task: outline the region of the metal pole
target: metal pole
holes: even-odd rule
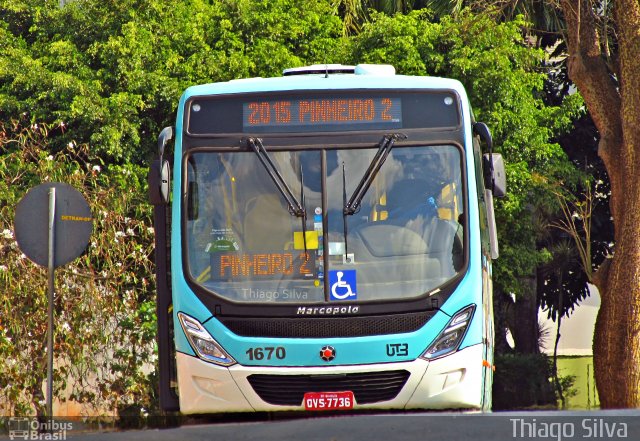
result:
[[[54,291],[55,251],[55,217],[56,195],[55,187],[49,188],[49,211],[48,234],[48,275],[49,279],[48,288],[48,330],[47,353],[48,358],[47,375],[47,398],[46,396],[47,415],[50,422],[53,418],[52,402],[53,400],[53,361],[54,339],[54,299],[55,295]]]

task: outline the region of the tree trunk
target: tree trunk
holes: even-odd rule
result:
[[[600,291],[602,300],[596,323],[594,339],[594,372],[602,408],[640,407],[640,62],[640,3],[636,0],[617,0],[614,5],[614,17],[620,59],[610,59],[600,34],[598,24],[589,0],[561,0],[560,4],[566,19],[569,56],[569,74],[584,98],[600,135],[598,153],[605,163],[611,184],[611,196],[610,201],[615,230],[615,250],[613,259],[600,267],[594,276],[594,282]]]
[[[617,240],[615,252],[609,273],[606,293],[602,299],[596,322],[594,337],[594,374],[602,408],[640,408],[640,339],[638,319],[640,315],[640,236],[638,230],[640,219],[640,182],[636,182],[633,190],[629,188],[629,193],[634,193],[634,197],[629,197],[628,208],[630,212],[622,220],[624,225],[616,225],[623,240]],[[625,234],[625,231],[632,231],[632,234]],[[630,221],[636,224],[629,225]]]
[[[495,285],[493,298],[495,327],[495,347],[494,347],[496,354],[508,354],[513,352],[506,337],[506,330],[514,329],[515,323],[513,308],[514,310],[514,303],[510,295],[506,294]]]
[[[538,336],[539,336],[537,315],[538,311],[537,302],[537,277],[534,275],[522,280],[524,287],[523,292],[517,298],[515,302],[515,323],[511,330],[514,340],[516,352],[524,354],[535,354],[539,353],[539,347]]]

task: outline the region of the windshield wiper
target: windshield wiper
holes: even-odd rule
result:
[[[352,215],[358,212],[363,198],[380,169],[384,163],[394,144],[399,139],[404,139],[408,138],[405,134],[397,133],[385,135],[378,144],[379,148],[366,171],[357,186],[348,202],[345,202],[343,209],[343,215]]]
[[[303,167],[301,161],[299,167],[300,174],[301,188],[300,198],[301,202],[301,206],[303,210],[303,215],[301,219],[302,223],[302,230],[304,249],[305,255],[304,253],[305,258],[308,258],[307,241],[306,215],[306,203],[304,189],[304,180]]]
[[[306,211],[303,203],[298,201],[271,159],[268,154],[260,138],[248,138],[247,143],[251,149],[255,152],[261,162],[277,188],[287,203],[289,213],[293,216],[306,218]]]
[[[343,235],[345,246],[345,256],[349,255],[348,254],[348,228],[347,215],[345,210],[343,208]],[[345,163],[343,161],[342,165],[343,191],[343,206],[345,207],[347,206],[346,183]]]

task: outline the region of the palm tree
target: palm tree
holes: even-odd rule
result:
[[[362,24],[369,19],[366,0],[333,0],[333,6],[338,15],[343,18],[343,35],[351,35],[356,34],[360,31]]]
[[[562,32],[564,25],[562,17],[558,15],[558,10],[546,0],[424,0],[424,6],[432,10],[437,17],[445,15],[456,15],[467,7],[477,13],[485,13],[492,14],[498,21],[514,19],[517,15],[522,15],[527,22],[531,23],[531,28],[527,31],[532,35],[536,36],[540,46],[545,47],[552,46],[562,39]]]
[[[558,373],[557,364],[557,356],[558,346],[561,335],[561,327],[563,315],[569,315],[568,307],[573,306],[565,303],[565,296],[571,296],[575,293],[571,290],[567,293],[567,288],[572,288],[566,284],[565,275],[571,274],[579,264],[579,260],[576,256],[576,248],[574,243],[569,239],[563,239],[552,244],[549,250],[552,256],[551,260],[540,268],[540,272],[545,280],[552,279],[555,283],[550,287],[555,293],[555,304],[549,308],[555,310],[556,322],[556,331],[553,356],[553,369],[554,384],[556,392],[562,403],[562,408],[566,408],[566,403]]]
[[[459,13],[465,8],[469,8],[475,12],[493,14],[497,20],[511,20],[522,14],[527,22],[531,23],[530,34],[536,36],[536,40],[541,47],[549,47],[554,45],[562,39],[562,31],[564,24],[562,17],[558,15],[558,10],[545,0],[334,0],[334,7],[343,20],[346,35],[355,34],[360,30],[362,24],[369,19],[369,11],[374,10],[390,15],[398,13],[405,14],[413,10],[427,8],[433,11],[436,18],[446,15],[455,15]],[[608,0],[603,0],[605,11]]]
[[[372,10],[391,15],[398,13],[405,14],[415,9],[421,9],[425,7],[428,0],[416,0],[412,1],[408,0],[333,0],[333,5],[339,16],[343,17],[344,31],[345,35],[357,34],[361,28],[362,24],[369,20],[369,11]]]

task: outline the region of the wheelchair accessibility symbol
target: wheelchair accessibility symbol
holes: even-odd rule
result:
[[[353,300],[357,299],[356,276],[356,270],[341,270],[337,271],[329,271],[330,299],[333,300]]]

